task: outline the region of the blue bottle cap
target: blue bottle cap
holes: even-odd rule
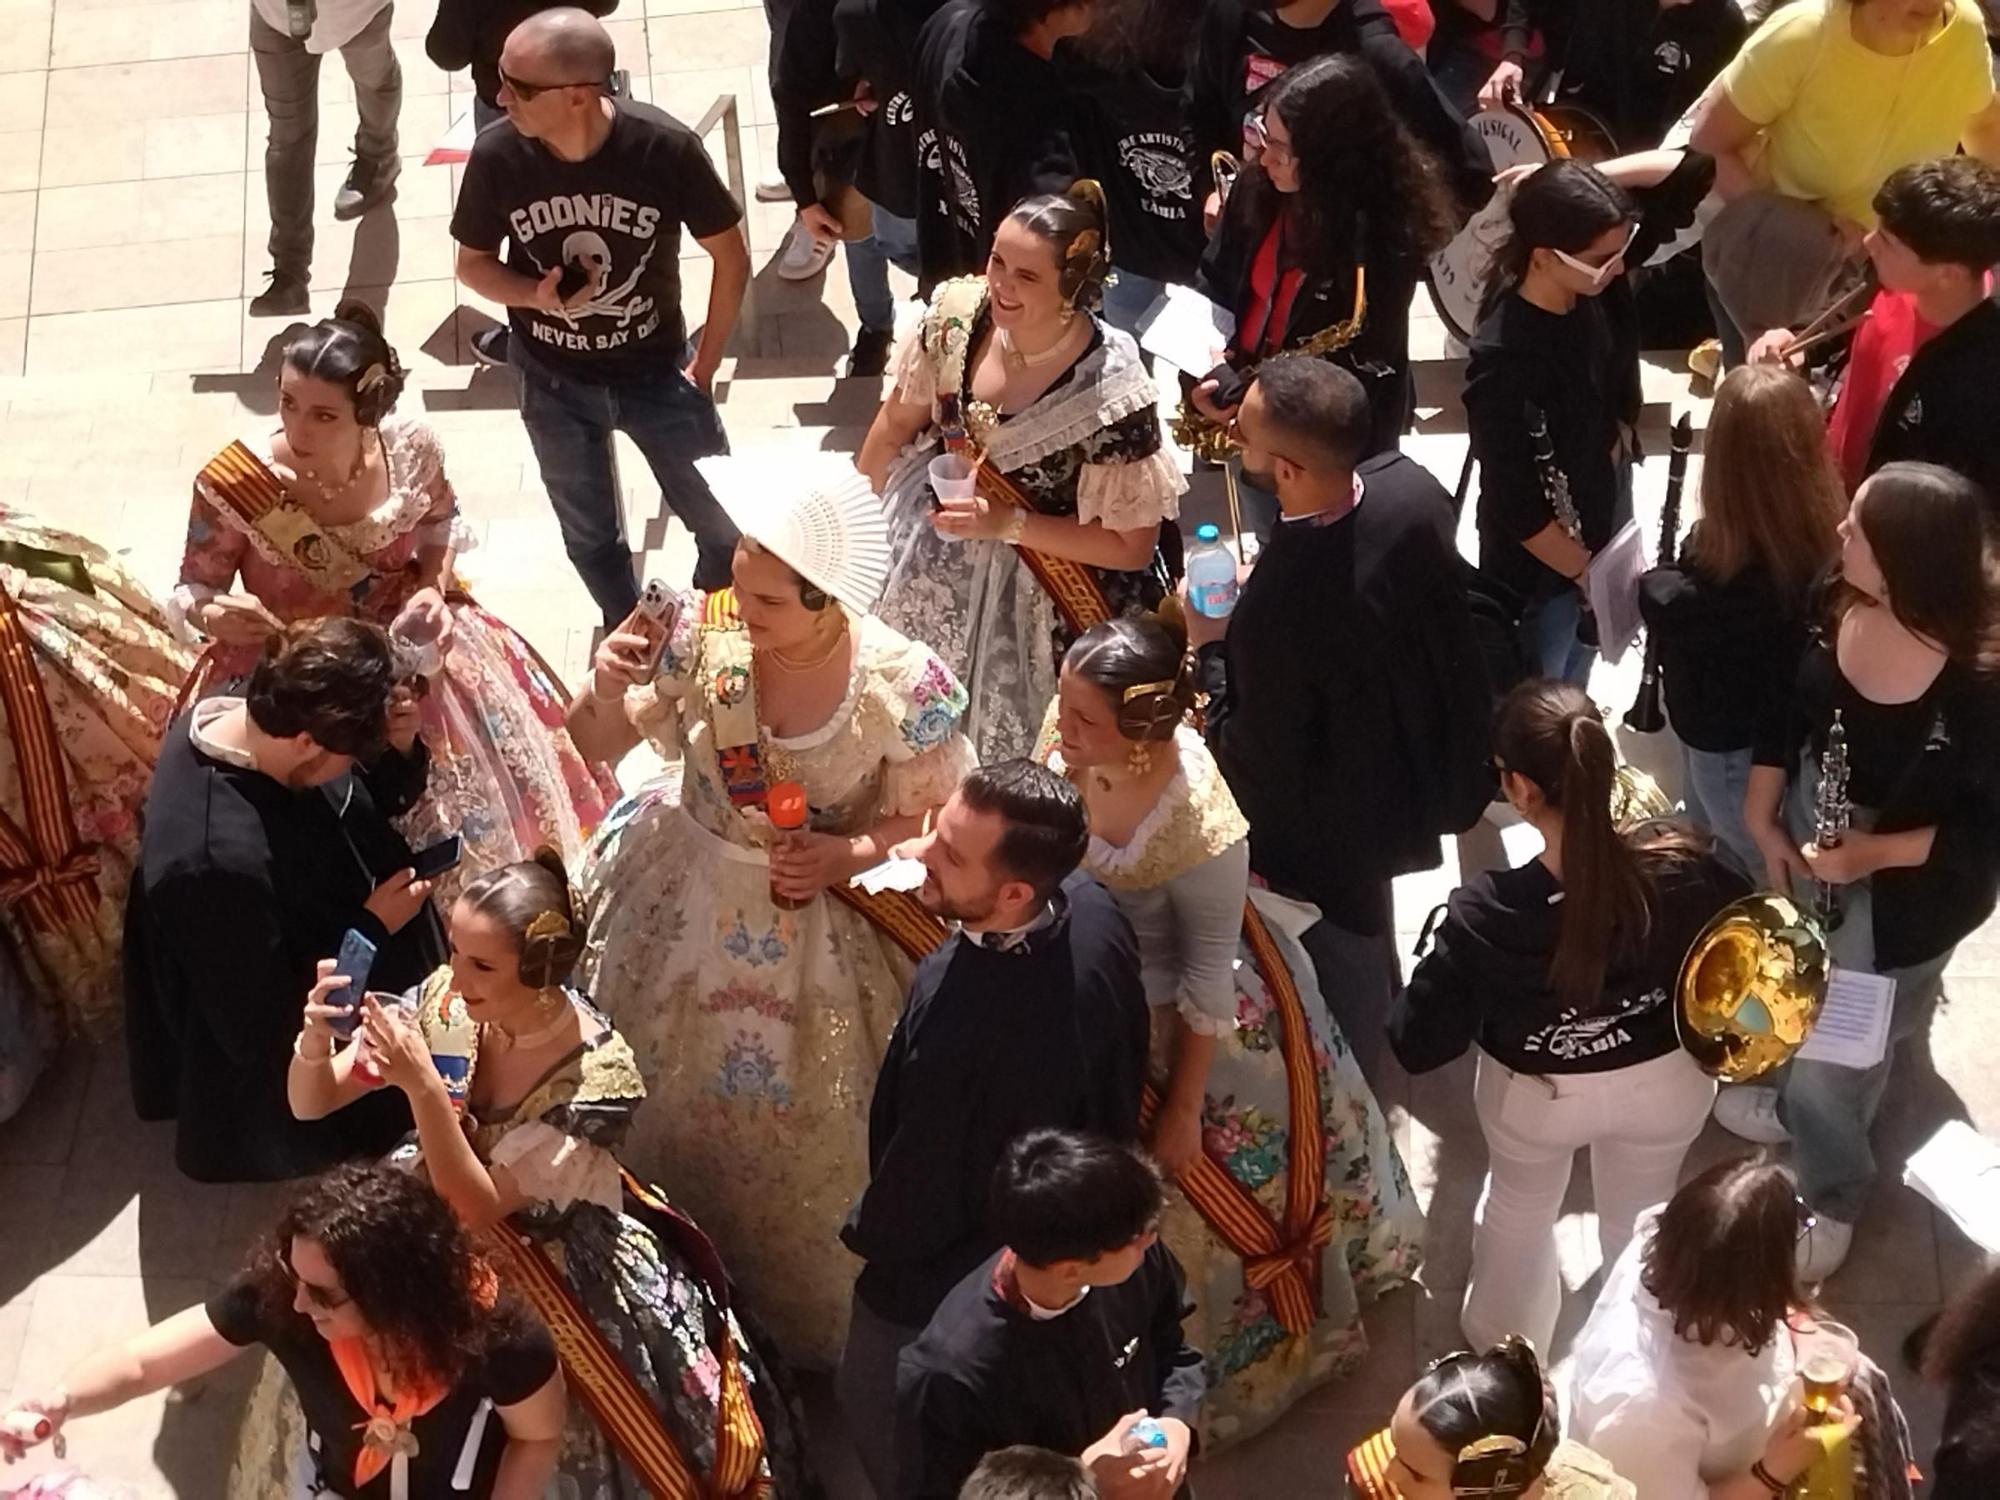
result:
[[[1219,529],[1214,523],[1204,523],[1196,528],[1196,536],[1198,541],[1203,543],[1219,541]]]

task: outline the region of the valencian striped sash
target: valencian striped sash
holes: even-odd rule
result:
[[[1394,1500],[1397,1494],[1387,1474],[1396,1453],[1386,1428],[1376,1432],[1348,1452],[1346,1460],[1347,1473],[1355,1493],[1369,1500]]]
[[[1177,1183],[1194,1208],[1244,1263],[1246,1283],[1266,1293],[1280,1325],[1293,1335],[1306,1333],[1318,1316],[1320,1304],[1320,1253],[1332,1240],[1332,1211],[1324,1190],[1324,1126],[1312,1040],[1296,984],[1261,915],[1246,900],[1242,932],[1279,1016],[1288,1095],[1287,1201],[1283,1221],[1278,1221],[1206,1149],[1177,1175]],[[872,897],[856,889],[841,886],[832,892],[859,910],[918,961],[943,944],[949,929],[909,894],[889,891]],[[1150,1082],[1142,1095],[1141,1122],[1149,1127],[1162,1101]]]
[[[326,592],[347,592],[371,575],[372,570],[332,536],[306,510],[287,499],[276,473],[238,439],[219,452],[201,469],[199,478],[210,492],[263,537],[277,552]]]
[[[608,1439],[658,1500],[767,1500],[771,1485],[761,1476],[764,1438],[726,1318],[720,1320],[712,1351],[720,1366],[714,1469],[706,1480],[691,1467],[658,1412],[540,1246],[502,1220],[486,1235],[486,1245],[503,1282],[524,1298],[548,1327],[568,1383],[578,1393]],[[669,1215],[674,1212],[627,1172],[623,1185],[648,1207]],[[726,1308],[725,1284],[712,1280],[709,1289],[720,1308]]]
[[[1054,603],[1069,630],[1076,635],[1111,617],[1112,611],[1094,571],[1077,560],[1041,553],[1015,542],[1015,551]],[[1007,476],[981,458],[976,471],[977,482],[991,499],[1035,514],[1034,507],[1024,491]]]
[[[0,587],[0,697],[13,747],[27,825],[25,830],[0,811],[0,905],[22,904],[31,925],[52,934],[67,926],[92,924],[99,899],[97,858],[76,830],[61,747],[25,626],[12,593]]]

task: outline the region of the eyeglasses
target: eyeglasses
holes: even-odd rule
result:
[[[499,79],[513,95],[523,103],[531,102],[541,94],[562,88],[581,87],[601,88],[606,86],[606,80],[600,79],[563,82],[552,84],[531,84],[515,78],[503,69],[497,69]]]
[[[1264,114],[1260,112],[1246,117],[1244,124],[1244,136],[1246,148],[1252,155],[1280,163],[1294,159],[1292,149],[1286,144],[1274,141],[1270,136]]]
[[[1625,243],[1613,254],[1601,261],[1593,264],[1554,247],[1550,247],[1556,258],[1572,269],[1589,278],[1593,286],[1601,285],[1617,272],[1637,235],[1639,226],[1635,223],[1631,226]]]
[[[308,1301],[323,1312],[330,1313],[337,1311],[351,1302],[352,1298],[344,1293],[328,1289],[307,1281],[302,1278],[291,1261],[288,1253],[281,1252],[278,1257],[279,1264],[296,1286],[303,1291]]]

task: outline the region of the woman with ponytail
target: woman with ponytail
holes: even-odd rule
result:
[[[459,553],[471,545],[437,433],[424,421],[394,413],[408,375],[372,307],[350,299],[321,321],[290,336],[275,391],[280,426],[265,439],[232,443],[197,474],[178,586],[166,602],[176,634],[203,651],[182,695],[207,697],[248,672],[278,624],[334,616],[357,617],[387,629],[400,649],[398,707],[392,710],[392,740],[427,778],[425,794],[407,816],[404,832],[416,846],[456,833],[464,839],[464,863],[441,890],[551,843],[573,860],[617,792],[608,770],[586,764],[562,723],[568,695],[527,639],[468,596],[454,571]]]
[[[1399,1402],[1389,1427],[1350,1452],[1347,1469],[1357,1491],[1373,1500],[1448,1500],[1455,1496],[1478,1496],[1498,1500],[1637,1500],[1636,1487],[1616,1474],[1607,1460],[1577,1442],[1564,1440],[1557,1397],[1532,1344],[1512,1335],[1480,1354],[1461,1350],[1433,1361]]]
[[[585,919],[557,852],[543,847],[533,859],[493,868],[468,884],[451,911],[449,963],[403,997],[367,995],[355,1011],[334,1002],[348,980],[322,959],[287,1080],[292,1109],[300,1119],[318,1119],[377,1089],[398,1088],[408,1099],[416,1134],[389,1159],[424,1174],[472,1232],[505,1249],[495,1264],[552,1326],[574,1394],[561,1465],[564,1486],[602,1500],[638,1500],[665,1487],[644,1456],[670,1448],[700,1494],[749,1477],[770,1481],[774,1500],[811,1493],[792,1410],[778,1380],[731,1310],[729,1284],[714,1248],[689,1218],[621,1171],[617,1153],[646,1091],[626,1041],[570,981],[585,941]],[[603,1427],[591,1416],[606,1385],[624,1390],[625,1421]],[[740,1372],[756,1421],[728,1421],[723,1399]],[[578,1361],[581,1345],[593,1346],[603,1359]],[[529,1295],[544,1280],[560,1297]],[[606,1358],[623,1370],[606,1378]]]
[[[1105,622],[1083,633],[1067,652],[1042,754],[1080,790],[1092,829],[1084,866],[1112,891],[1137,936],[1153,1023],[1152,1082],[1158,1104],[1146,1129],[1151,1153],[1177,1182],[1160,1229],[1185,1270],[1194,1307],[1187,1340],[1208,1354],[1208,1386],[1200,1420],[1204,1445],[1238,1441],[1272,1423],[1306,1392],[1357,1367],[1368,1350],[1360,1315],[1364,1303],[1415,1273],[1423,1221],[1385,1121],[1326,1005],[1297,935],[1315,917],[1311,908],[1248,889],[1248,827],[1213,758],[1188,719],[1195,698],[1192,666],[1179,625],[1150,615]],[[1317,1263],[1319,1313],[1300,1317],[1274,1289],[1251,1285],[1242,1251],[1240,1198],[1255,1215],[1276,1204],[1278,1232],[1302,1231],[1320,1208],[1331,1214],[1329,1238],[1297,1247]],[[1288,1218],[1300,1145],[1324,1143],[1298,1225]]]
[[[1626,1245],[1638,1213],[1670,1196],[1685,1152],[1702,1127],[1715,1086],[1680,1047],[1675,1032],[1675,988],[1681,960],[1706,920],[1749,887],[1703,836],[1663,821],[1621,830],[1610,815],[1617,754],[1596,708],[1578,687],[1533,679],[1508,694],[1495,719],[1494,760],[1507,800],[1544,839],[1543,853],[1522,867],[1481,874],[1456,892],[1429,924],[1430,946],[1389,1018],[1390,1045],[1413,1074],[1438,1068],[1478,1046],[1475,1101],[1491,1160],[1477,1215],[1462,1328],[1476,1345],[1518,1330],[1543,1347],[1553,1335],[1561,1304],[1555,1228],[1577,1149],[1590,1147],[1601,1251],[1608,1266]]]

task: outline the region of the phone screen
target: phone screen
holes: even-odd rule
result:
[[[411,866],[417,879],[428,880],[457,866],[462,858],[462,837],[451,835],[415,853]]]

